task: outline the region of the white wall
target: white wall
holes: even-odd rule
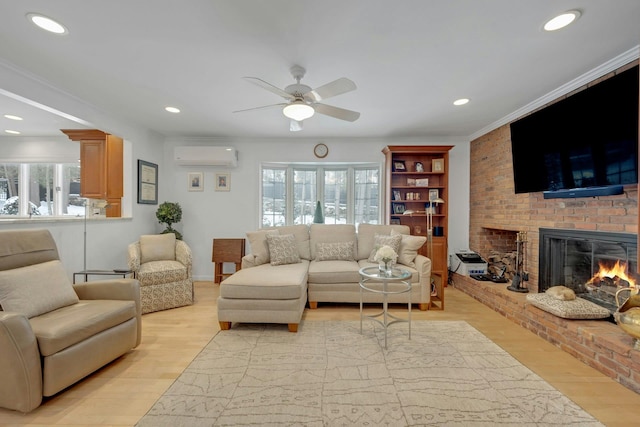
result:
[[[141,158],[156,163],[162,163],[162,151],[157,147],[162,147],[163,141],[151,136],[145,138],[143,134],[134,141],[125,140],[124,149],[124,173],[125,179],[123,205],[124,218],[87,220],[86,230],[87,238],[87,269],[102,269],[125,268],[127,263],[126,250],[128,244],[136,240],[140,234],[156,233],[155,212],[157,205],[137,205],[137,159]],[[56,242],[61,259],[70,277],[73,272],[82,270],[84,265],[84,233],[85,227],[84,218],[72,218],[61,220],[53,220],[43,217],[33,217],[32,219],[0,220],[0,230],[45,228],[50,230]],[[4,138],[0,138],[0,160],[12,160],[25,159],[25,146],[28,152],[48,152],[53,144],[65,144],[64,140],[42,138],[23,140],[14,137],[11,142]],[[77,160],[79,156],[79,144],[72,142],[65,137],[71,148],[66,154]],[[74,147],[78,153],[72,152]]]
[[[141,128],[125,119],[109,116],[87,103],[0,61],[0,79],[3,90],[77,119],[80,124],[122,137],[125,141],[123,218],[87,221],[87,269],[110,269],[124,267],[126,263],[126,247],[141,235],[160,232],[162,228],[155,216],[157,205],[137,204],[137,160],[142,159],[159,165],[159,203],[166,201],[180,202],[183,210],[183,221],[175,226],[194,251],[194,278],[201,280],[211,280],[213,276],[211,253],[213,238],[244,237],[246,232],[259,228],[259,167],[261,162],[317,162],[312,150],[315,144],[322,141],[329,146],[329,154],[323,162],[375,162],[383,164],[382,148],[387,145],[456,145],[450,152],[449,252],[468,246],[469,208],[469,141],[460,139],[454,141],[442,138],[402,139],[313,139],[297,138],[275,139],[202,139],[178,138],[165,141],[163,137]],[[0,220],[0,229],[47,228],[51,231],[58,246],[62,261],[70,275],[83,267],[84,218],[55,221],[34,218],[30,220]],[[178,145],[207,145],[232,145],[239,151],[239,166],[232,169],[213,167],[183,167],[173,164],[173,148]],[[36,159],[38,152],[49,152],[53,143],[62,158],[79,158],[79,146],[63,137],[53,139],[0,137],[0,159],[7,157],[19,160]],[[201,170],[205,175],[203,192],[187,192],[187,174]],[[230,192],[214,192],[214,175],[221,172],[231,173]]]
[[[260,228],[259,210],[260,164],[264,162],[318,162],[313,153],[313,147],[319,142],[323,142],[329,146],[329,154],[322,162],[373,162],[384,165],[383,148],[387,145],[455,145],[450,154],[450,166],[449,247],[455,249],[468,246],[469,213],[469,145],[467,141],[454,141],[438,139],[385,140],[379,139],[232,139],[175,138],[165,141],[165,154],[161,185],[166,188],[160,201],[180,202],[183,212],[183,220],[175,228],[183,233],[185,242],[189,244],[194,254],[194,277],[198,280],[213,280],[213,265],[211,261],[212,238],[244,238],[246,232]],[[205,145],[232,146],[238,150],[239,159],[237,168],[177,166],[172,159],[174,146],[186,146]],[[188,172],[204,172],[204,192],[188,192],[187,177]],[[215,173],[231,173],[230,192],[216,192],[214,188]]]
[[[182,222],[174,226],[184,234],[184,239],[192,248],[194,255],[194,277],[198,280],[213,280],[212,238],[244,238],[247,231],[254,230],[260,227],[259,209],[260,167],[261,162],[318,162],[313,153],[313,146],[321,141],[314,139],[259,140],[178,138],[165,141],[156,135],[132,132],[133,139],[125,138],[125,194],[123,200],[123,219],[87,220],[87,269],[122,268],[126,266],[126,247],[141,235],[160,232],[163,228],[154,215],[158,205],[137,204],[137,159],[159,164],[159,202],[171,201],[180,203],[184,212]],[[383,147],[387,145],[455,145],[450,153],[449,230],[449,252],[468,247],[469,211],[469,142],[435,139],[403,140],[363,139],[324,139],[330,150],[324,162],[372,162],[384,165]],[[83,269],[84,248],[84,218],[56,221],[35,217],[30,220],[0,220],[0,229],[48,228],[58,244],[61,258],[69,274]],[[173,147],[183,145],[210,145],[233,145],[239,152],[238,168],[210,167],[186,167],[176,165],[173,160]],[[61,147],[60,156],[71,159],[79,157],[79,144],[65,138],[41,139],[0,138],[0,159],[37,159],[36,153],[46,151],[54,143]],[[188,192],[187,172],[204,172],[204,192]],[[214,174],[222,172],[231,174],[230,192],[216,192],[214,188]]]
[[[87,221],[87,269],[112,269],[126,266],[126,248],[129,243],[138,239],[140,234],[154,233],[156,229],[155,211],[157,207],[153,205],[140,205],[136,204],[137,192],[137,158],[160,164],[163,162],[163,138],[122,118],[108,116],[88,103],[66,93],[27,73],[21,72],[19,68],[0,60],[0,80],[2,90],[20,96],[27,104],[43,106],[50,112],[63,112],[66,118],[73,117],[79,124],[78,128],[93,128],[122,137],[124,141],[124,185],[123,212],[128,218]],[[30,220],[0,220],[0,230],[11,229],[46,228],[51,231],[57,244],[61,259],[69,275],[83,268],[84,218],[53,221],[34,217]],[[79,159],[79,145],[64,137],[57,138],[0,137],[0,159],[12,158],[19,161],[37,160],[37,153],[48,153],[60,158]],[[160,186],[160,198],[164,189]]]
[[[66,136],[61,134],[59,137],[0,137],[0,161],[27,162],[73,163],[78,161],[80,156],[79,143],[72,141]]]

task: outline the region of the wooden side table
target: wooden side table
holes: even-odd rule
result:
[[[236,271],[240,270],[242,258],[245,254],[245,239],[229,238],[221,239],[213,239],[212,260],[215,266],[214,271],[214,283],[220,283],[225,277],[231,275],[223,273],[223,263],[234,263]]]

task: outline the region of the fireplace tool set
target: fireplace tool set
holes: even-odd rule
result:
[[[530,292],[524,282],[529,281],[529,275],[526,269],[526,255],[527,231],[519,231],[517,235],[516,243],[517,247],[516,256],[516,270],[511,283],[507,288],[508,290],[516,292],[525,293]]]

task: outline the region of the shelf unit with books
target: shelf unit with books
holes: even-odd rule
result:
[[[385,196],[386,222],[390,224],[401,224],[409,226],[412,234],[428,237],[428,216],[427,209],[431,209],[432,229],[432,243],[427,242],[418,252],[432,259],[432,275],[434,286],[431,308],[444,309],[444,288],[448,281],[447,240],[448,216],[448,154],[452,146],[388,146],[383,149],[385,156],[386,191]],[[433,249],[433,254],[428,253],[430,245]]]

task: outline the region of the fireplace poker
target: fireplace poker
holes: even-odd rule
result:
[[[525,267],[526,254],[525,251],[527,238],[527,234],[524,230],[517,233],[516,246],[517,244],[516,253],[516,271],[513,277],[511,285],[507,287],[508,290],[521,293],[528,293],[528,288],[522,282],[528,280],[528,272],[524,271]]]

